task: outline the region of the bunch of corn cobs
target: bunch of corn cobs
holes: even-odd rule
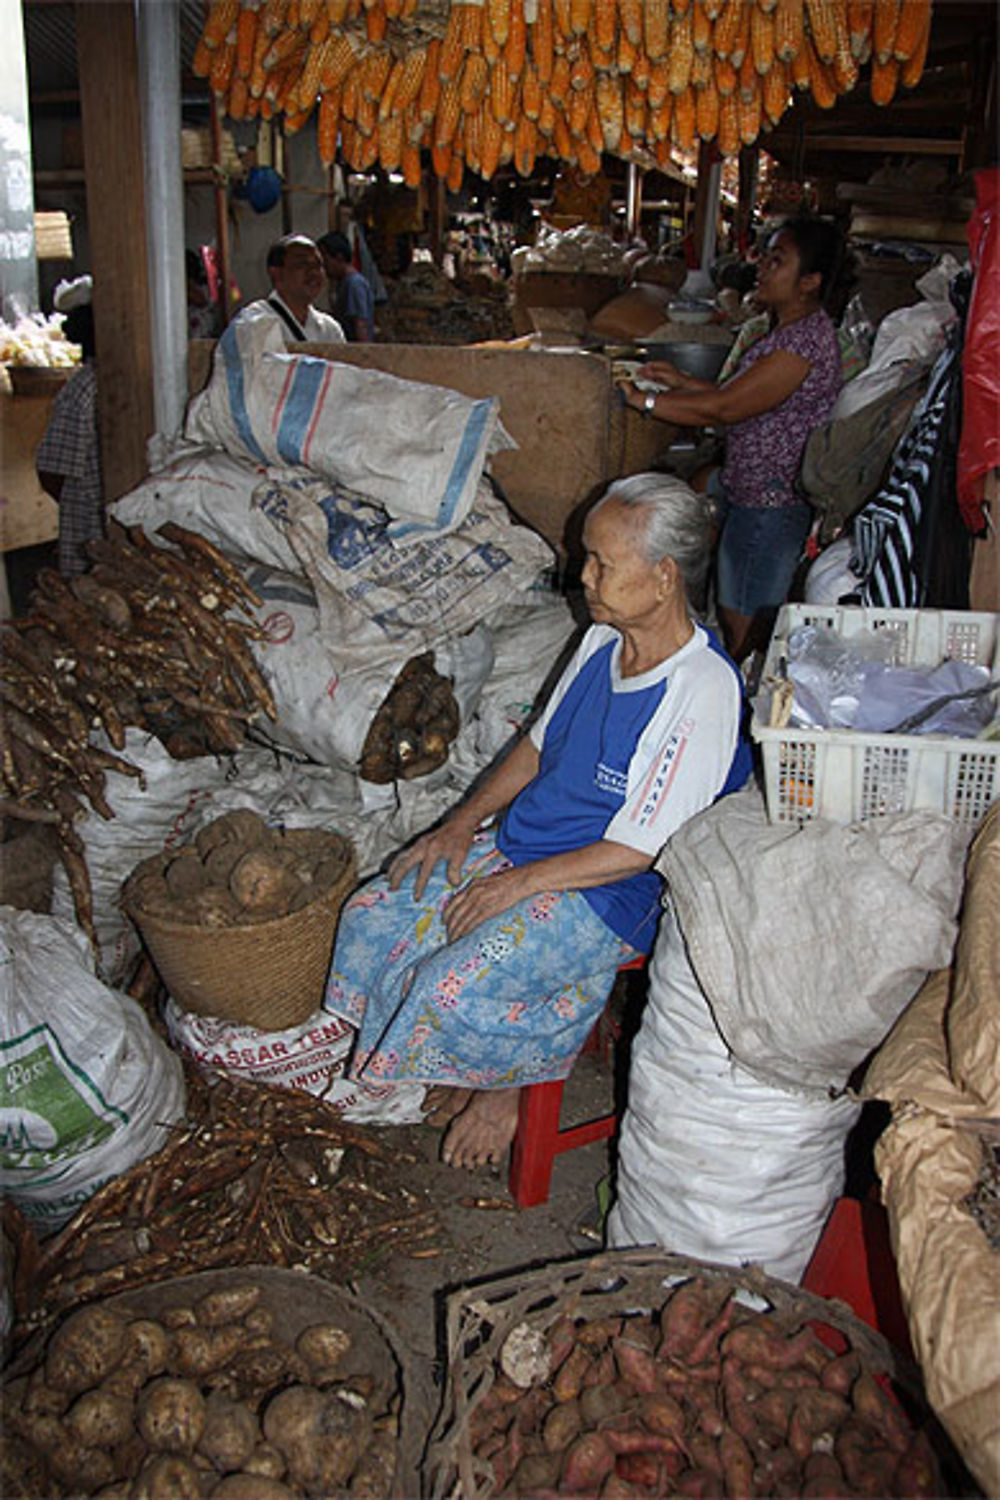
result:
[[[668,166],[675,151],[690,153],[699,139],[715,142],[722,156],[732,156],[780,120],[796,90],[809,91],[823,109],[857,85],[861,68],[870,63],[870,96],[877,105],[889,104],[899,85],[914,87],[923,72],[931,23],[931,0],[473,0],[242,0],[214,0],[193,63],[233,119],[284,117],[285,133],[298,131],[316,108],[319,155],[329,165],[338,155],[359,172],[378,164],[416,186],[421,180],[421,150],[429,152],[433,170],[457,192],[466,168],[488,180],[506,162],[528,177],[538,156],[557,158],[595,174],[603,151],[650,166]]]

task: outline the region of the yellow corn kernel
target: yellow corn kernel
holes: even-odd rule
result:
[[[647,135],[658,143],[670,140],[674,99],[668,92],[662,102],[658,106],[649,108],[647,118]]]
[[[809,76],[809,85],[816,103],[823,109],[832,108],[836,101],[837,95],[831,69],[827,65],[819,56],[811,39],[807,39],[806,53],[808,58]]]
[[[714,76],[711,53],[706,52],[700,53],[696,51],[693,56],[690,81],[693,88],[699,89],[714,81]]]
[[[574,90],[581,90],[589,87],[594,83],[595,71],[588,50],[584,44],[570,61],[570,88]]]
[[[749,101],[740,94],[737,98],[737,110],[740,138],[743,145],[750,145],[756,140],[760,131],[761,117],[761,94],[759,77],[755,74],[756,89]]]
[[[453,152],[450,145],[442,146],[433,145],[431,152],[432,167],[436,176],[442,179],[446,179],[450,170]]]
[[[527,25],[525,20],[523,0],[512,0],[511,6],[509,31],[507,41],[503,50],[509,74],[515,80],[523,75],[527,51]]]
[[[856,60],[862,59],[867,47],[870,50],[874,8],[874,0],[848,0],[848,30],[852,54]]]
[[[923,32],[914,49],[901,65],[899,81],[907,88],[914,87],[922,75],[924,69],[929,43],[931,24],[930,8],[928,7],[924,20],[924,27]]]
[[[438,73],[442,83],[457,78],[465,52],[462,13],[464,7],[459,4],[452,4],[441,46],[438,64]]]
[[[367,39],[371,45],[378,46],[385,41],[387,30],[387,14],[383,0],[375,0],[375,4],[367,5],[364,13]],[[368,155],[368,147],[363,154]]]
[[[420,148],[407,140],[404,144],[401,162],[401,169],[405,185],[412,190],[420,187],[422,179],[422,168]]]
[[[593,82],[587,88],[571,92],[568,110],[568,121],[571,134],[575,136],[581,136],[585,133],[587,120],[595,99]],[[643,111],[645,107],[643,102]]]
[[[334,163],[336,156],[340,109],[340,96],[337,90],[323,92],[320,98],[317,132],[318,153],[324,166],[330,166]]]
[[[226,105],[226,113],[234,120],[245,119],[249,97],[246,79],[242,77],[234,70],[231,77]]]
[[[775,54],[781,61],[790,62],[802,52],[804,36],[804,0],[779,0],[775,12]]]
[[[692,41],[695,52],[699,54],[706,53],[711,53],[713,40],[713,22],[709,19],[706,9],[705,0],[694,0],[691,13],[692,21]]]
[[[713,45],[716,56],[726,60],[730,58],[734,47],[737,43],[743,9],[743,0],[726,0],[725,7],[716,21],[713,34]]]
[[[542,91],[534,65],[530,58],[526,57],[521,82],[521,110],[527,118],[537,123],[541,111]]]
[[[552,137],[559,111],[557,107],[547,92],[542,91],[537,123],[540,134],[548,139]]]
[[[511,0],[487,0],[486,7],[486,15],[489,28],[499,48],[503,48],[508,39],[510,24]]]
[[[382,167],[387,171],[397,171],[401,163],[403,144],[403,119],[401,114],[395,113],[384,119],[380,119],[378,126],[378,158]]]
[[[751,53],[756,71],[761,75],[766,75],[772,66],[775,55],[775,13],[762,10],[758,5],[751,14]]]
[[[716,86],[721,99],[734,95],[737,87],[738,79],[737,71],[729,60],[715,56],[713,69]]]
[[[200,38],[196,46],[192,61],[192,71],[196,77],[207,78],[211,70],[213,58],[213,51],[204,43],[204,38]]]
[[[581,171],[588,175],[595,175],[601,170],[601,157],[588,139],[584,138],[578,142],[577,158]]]
[[[750,48],[750,23],[751,7],[743,4],[740,11],[738,28],[731,49],[729,59],[735,68],[739,69]]]
[[[634,66],[640,55],[637,46],[631,42],[623,28],[619,30],[617,52],[615,66],[620,74],[631,74]]]
[[[482,120],[481,175],[487,180],[491,179],[498,167],[503,145],[503,129],[490,110],[484,110]]]
[[[738,104],[735,92],[720,98],[718,128],[716,138],[717,149],[724,156],[735,156],[739,151],[741,143],[738,112]]]
[[[408,51],[402,60],[402,70],[395,91],[395,108],[403,113],[418,99],[427,58],[427,47],[416,47]]]
[[[442,82],[438,107],[434,123],[433,140],[435,145],[439,147],[451,146],[458,125],[461,113],[461,105],[458,85],[454,80],[450,79]]]
[[[655,62],[667,55],[669,45],[672,60],[674,51],[677,47],[686,45],[689,49],[693,46],[691,39],[691,18],[689,13],[676,15],[671,26],[669,0],[645,0],[643,11],[643,36],[645,52],[651,62]]]
[[[212,90],[221,97],[227,93],[233,72],[236,52],[235,41],[226,40],[213,51],[209,82]]]
[[[895,38],[900,12],[900,0],[876,0],[873,19],[872,40],[874,54],[879,63],[886,64],[894,54]]]
[[[648,90],[652,67],[647,56],[644,51],[639,50],[636,54],[633,66],[629,76],[632,83],[645,94]]]
[[[428,43],[426,60],[418,100],[419,112],[424,125],[430,127],[436,115],[441,83],[439,62],[442,43],[439,38],[434,38]]]
[[[502,126],[514,122],[514,85],[509,75],[504,59],[501,55],[496,61],[490,73],[489,88],[490,105],[494,116]]]
[[[812,42],[818,57],[825,63],[831,63],[836,55],[836,28],[833,15],[833,0],[806,0],[806,10]]]
[[[930,21],[930,0],[901,0],[899,15],[893,45],[893,54],[900,63],[907,61],[921,44]]]
[[[876,54],[872,60],[869,89],[872,102],[883,107],[891,102],[895,95],[899,79],[900,64],[895,57],[890,57],[887,61],[881,62]]]
[[[569,59],[563,52],[555,58],[548,86],[549,95],[558,106],[562,107],[567,103],[570,90],[571,67]]]
[[[719,120],[720,100],[713,79],[708,85],[695,91],[696,125],[697,134],[704,140],[713,140],[717,133]]]
[[[680,150],[687,151],[692,150],[696,136],[696,105],[693,91],[690,87],[682,93],[674,96],[674,104],[672,126],[673,138]]]
[[[249,80],[253,64],[254,48],[257,32],[258,11],[250,9],[240,9],[236,25],[236,47],[235,70],[238,76],[245,80]]]
[[[531,55],[540,84],[545,85],[551,80],[554,62],[554,48],[552,0],[536,0],[536,13],[530,29],[530,39]]]
[[[669,91],[675,95],[683,92],[690,84],[694,53],[692,35],[692,19],[690,13],[674,18],[670,31],[669,72]]]
[[[213,0],[204,28],[202,39],[210,50],[220,47],[226,40],[237,20],[238,0]]]
[[[459,87],[462,111],[467,115],[476,111],[486,93],[490,80],[490,70],[482,53],[468,53],[463,63]]]
[[[771,68],[762,80],[762,107],[767,118],[773,124],[777,124],[787,109],[791,101],[787,65],[776,59]]]
[[[593,43],[597,50],[603,53],[608,52],[614,53],[617,27],[617,0],[594,0]]]
[[[647,88],[647,103],[650,110],[658,109],[665,101],[669,94],[669,62],[665,59],[661,59],[650,66]],[[711,62],[708,54],[701,54],[701,60],[707,63]],[[695,65],[699,59],[696,53],[692,62],[692,77]]]
[[[513,162],[517,172],[524,177],[530,176],[534,167],[538,146],[537,130],[535,124],[522,115],[515,129]]]
[[[618,16],[619,30],[623,31],[632,47],[638,49],[643,43],[643,21],[642,0],[618,0]]]

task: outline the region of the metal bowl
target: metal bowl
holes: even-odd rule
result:
[[[699,378],[711,381],[716,379],[729,353],[729,346],[721,343],[678,342],[674,343],[650,343],[643,346],[645,357],[649,360],[668,360],[684,373]]]

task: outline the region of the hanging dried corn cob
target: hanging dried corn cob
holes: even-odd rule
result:
[[[685,153],[699,140],[714,140],[723,156],[732,154],[785,114],[792,88],[809,91],[823,109],[857,85],[860,68],[871,60],[870,89],[874,101],[887,104],[900,86],[913,87],[923,72],[929,40],[932,0],[456,0],[428,26],[415,0],[212,0],[191,67],[208,81],[233,118],[284,115],[288,132],[301,129],[318,99],[317,144],[322,162],[332,164],[338,150],[358,170],[375,163],[417,181],[421,149],[432,153],[433,169],[451,182],[460,181],[466,165],[489,178],[504,161],[526,176],[540,150],[596,171],[602,150],[639,159],[651,152],[666,162],[670,143]]]

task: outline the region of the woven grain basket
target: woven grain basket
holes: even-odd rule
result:
[[[751,1267],[725,1266],[649,1249],[615,1251],[551,1264],[458,1289],[448,1300],[448,1383],[422,1466],[422,1494],[432,1500],[488,1500],[497,1493],[492,1465],[474,1452],[470,1427],[472,1416],[488,1394],[498,1373],[501,1349],[511,1332],[523,1325],[544,1334],[562,1317],[591,1321],[614,1315],[628,1315],[660,1306],[675,1283],[695,1277],[749,1298],[752,1304],[768,1312],[778,1327],[788,1333],[806,1323],[835,1330],[858,1355],[867,1371],[890,1378],[931,1422],[919,1370],[874,1330],[863,1324],[843,1302],[817,1296]],[[939,1456],[949,1448],[943,1432],[932,1423]]]
[[[337,878],[315,901],[289,915],[249,925],[226,927],[205,927],[164,920],[144,910],[126,904],[165,987],[180,1009],[246,1024],[263,1031],[278,1031],[300,1023],[319,1010],[325,986],[340,908],[356,881],[356,864],[352,844],[340,834],[329,833],[329,857],[341,858],[343,867]],[[316,830],[289,830],[284,836],[286,843],[316,849]]]

